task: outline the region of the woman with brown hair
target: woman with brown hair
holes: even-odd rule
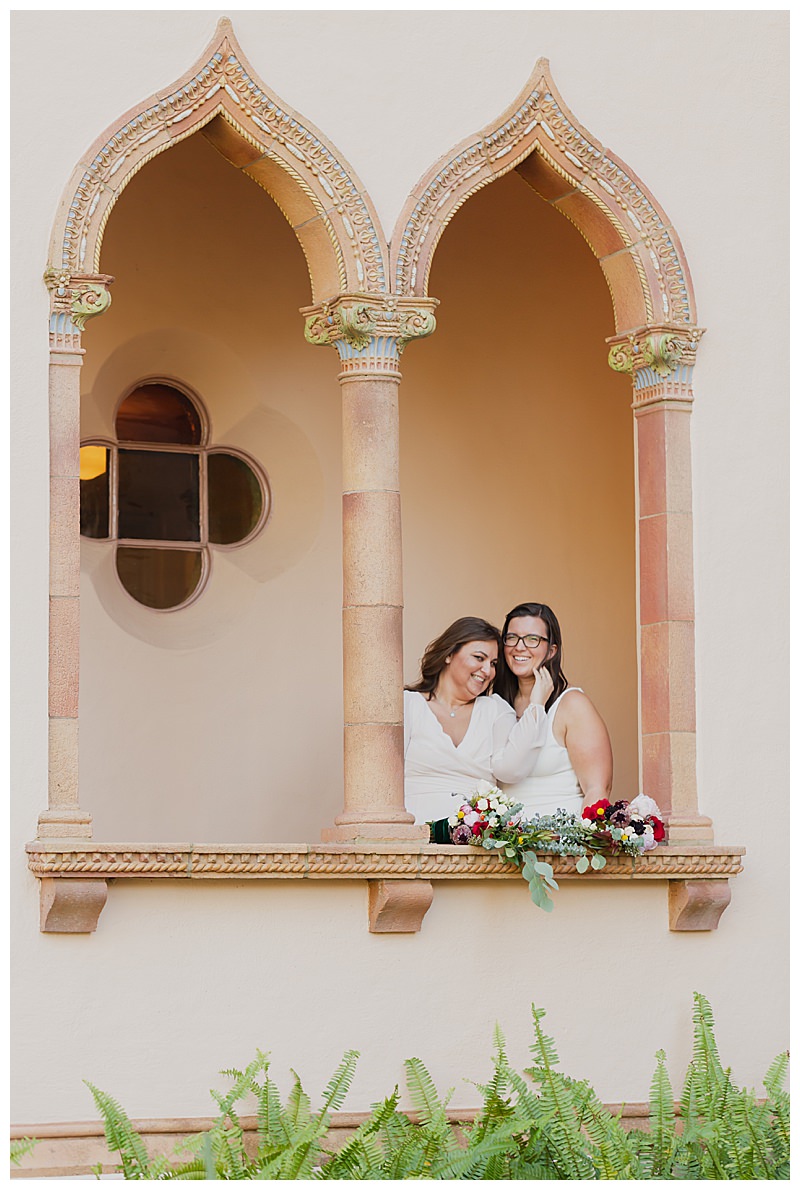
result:
[[[531,752],[524,778],[502,779],[504,792],[523,805],[526,816],[552,813],[559,808],[580,815],[586,798],[587,805],[610,795],[613,772],[612,750],[605,723],[589,698],[580,688],[570,686],[561,668],[562,638],[558,620],[549,605],[523,602],[508,612],[503,629],[503,651],[500,655],[495,690],[513,706],[518,717],[526,712],[530,692],[537,686],[541,670],[549,672],[552,690],[546,701],[546,736],[544,745]]]
[[[511,707],[495,694],[490,694],[499,656],[501,637],[496,627],[477,617],[462,617],[427,646],[420,665],[420,681],[406,688],[404,696],[405,734],[405,805],[419,824],[449,817],[454,807],[453,794],[464,797],[473,795],[479,782],[518,781],[530,771],[532,758],[544,741],[546,729],[544,705],[552,690],[552,680],[546,669],[531,682],[527,705],[517,717]]]

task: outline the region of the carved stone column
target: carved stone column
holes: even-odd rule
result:
[[[436,300],[345,294],[320,306],[304,309],[306,339],[312,344],[332,344],[340,355],[343,428],[343,566],[344,806],[333,827],[323,832],[323,841],[427,839],[427,827],[416,825],[404,806],[403,755],[402,563],[399,479],[399,433],[398,396],[400,355],[407,342],[434,332]]]
[[[50,592],[49,615],[49,716],[48,809],[39,816],[39,837],[91,838],[91,816],[79,805],[78,774],[79,606],[80,526],[79,454],[80,450],[80,370],[84,356],[80,337],[88,319],[107,310],[111,300],[108,288],[114,278],[104,275],[75,275],[48,268],[44,279],[51,296],[49,390],[50,432]]]
[[[634,397],[637,505],[638,623],[639,638],[641,773],[642,791],[655,799],[668,817],[670,842],[686,843],[713,839],[712,820],[700,815],[697,805],[691,459],[690,442],[690,414],[693,400],[692,375],[701,328],[672,326],[648,326],[631,333],[610,338],[609,366],[632,377]]]

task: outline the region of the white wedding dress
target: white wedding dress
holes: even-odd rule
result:
[[[518,721],[512,708],[499,695],[481,696],[474,701],[469,726],[460,744],[456,745],[443,729],[424,695],[418,692],[404,691],[405,764],[405,805],[419,824],[447,817],[457,808],[459,801],[474,794],[478,782],[482,780],[495,784],[501,780],[518,781],[530,770],[532,758],[546,739],[546,716],[542,706],[529,706]]]
[[[578,779],[570,762],[567,749],[556,741],[553,730],[553,724],[561,700],[569,690],[581,690],[576,687],[569,687],[554,702],[546,714],[546,736],[544,746],[538,749],[526,776],[515,783],[503,783],[502,788],[506,795],[523,805],[526,818],[536,814],[552,814],[559,808],[580,816],[583,806],[583,797]]]

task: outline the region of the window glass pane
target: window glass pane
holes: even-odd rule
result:
[[[202,440],[202,424],[197,409],[186,395],[170,385],[161,383],[142,384],[124,400],[117,414],[116,423],[117,436],[122,441],[200,444]]]
[[[80,535],[92,538],[107,538],[109,534],[109,450],[103,446],[89,445],[80,448]]]
[[[118,546],[116,553],[117,572],[124,587],[138,602],[155,609],[169,609],[184,603],[195,591],[202,576],[202,550],[175,550]]]
[[[118,537],[125,538],[180,541],[200,541],[199,505],[199,456],[192,453],[118,449]]]
[[[264,500],[261,484],[251,467],[239,457],[226,453],[215,453],[208,454],[208,486],[209,540],[219,544],[228,544],[240,541],[252,531],[261,516]]]

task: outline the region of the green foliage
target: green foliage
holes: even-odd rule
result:
[[[10,1160],[12,1164],[19,1166],[23,1157],[32,1151],[38,1142],[36,1138],[25,1137],[17,1139],[11,1141],[10,1150]]]
[[[602,1104],[592,1087],[559,1071],[555,1044],[542,1027],[543,1010],[533,1007],[533,1065],[522,1076],[510,1066],[500,1027],[495,1030],[492,1078],[477,1088],[484,1102],[474,1122],[454,1131],[446,1112],[452,1092],[441,1098],[425,1065],[416,1057],[405,1062],[406,1082],[416,1121],[399,1110],[399,1089],[372,1107],[369,1117],[338,1150],[329,1147],[331,1114],[340,1108],[351,1085],[358,1055],[348,1050],[324,1091],[321,1109],[315,1113],[296,1073],[285,1104],[269,1074],[269,1057],[259,1051],[245,1071],[224,1071],[233,1083],[227,1093],[211,1092],[220,1111],[210,1130],[179,1145],[171,1156],[149,1157],[143,1141],[116,1100],[89,1085],[104,1122],[109,1149],[120,1154],[119,1170],[131,1180],[439,1180],[696,1180],[789,1179],[789,1096],[785,1088],[789,1054],[779,1054],[764,1076],[766,1099],[759,1103],[753,1091],[737,1089],[719,1057],[710,1006],[703,996],[694,994],[694,1048],[681,1097],[677,1122],[664,1051],[658,1050],[651,1087],[648,1128],[629,1130]],[[249,1157],[236,1105],[255,1096],[258,1151]]]

